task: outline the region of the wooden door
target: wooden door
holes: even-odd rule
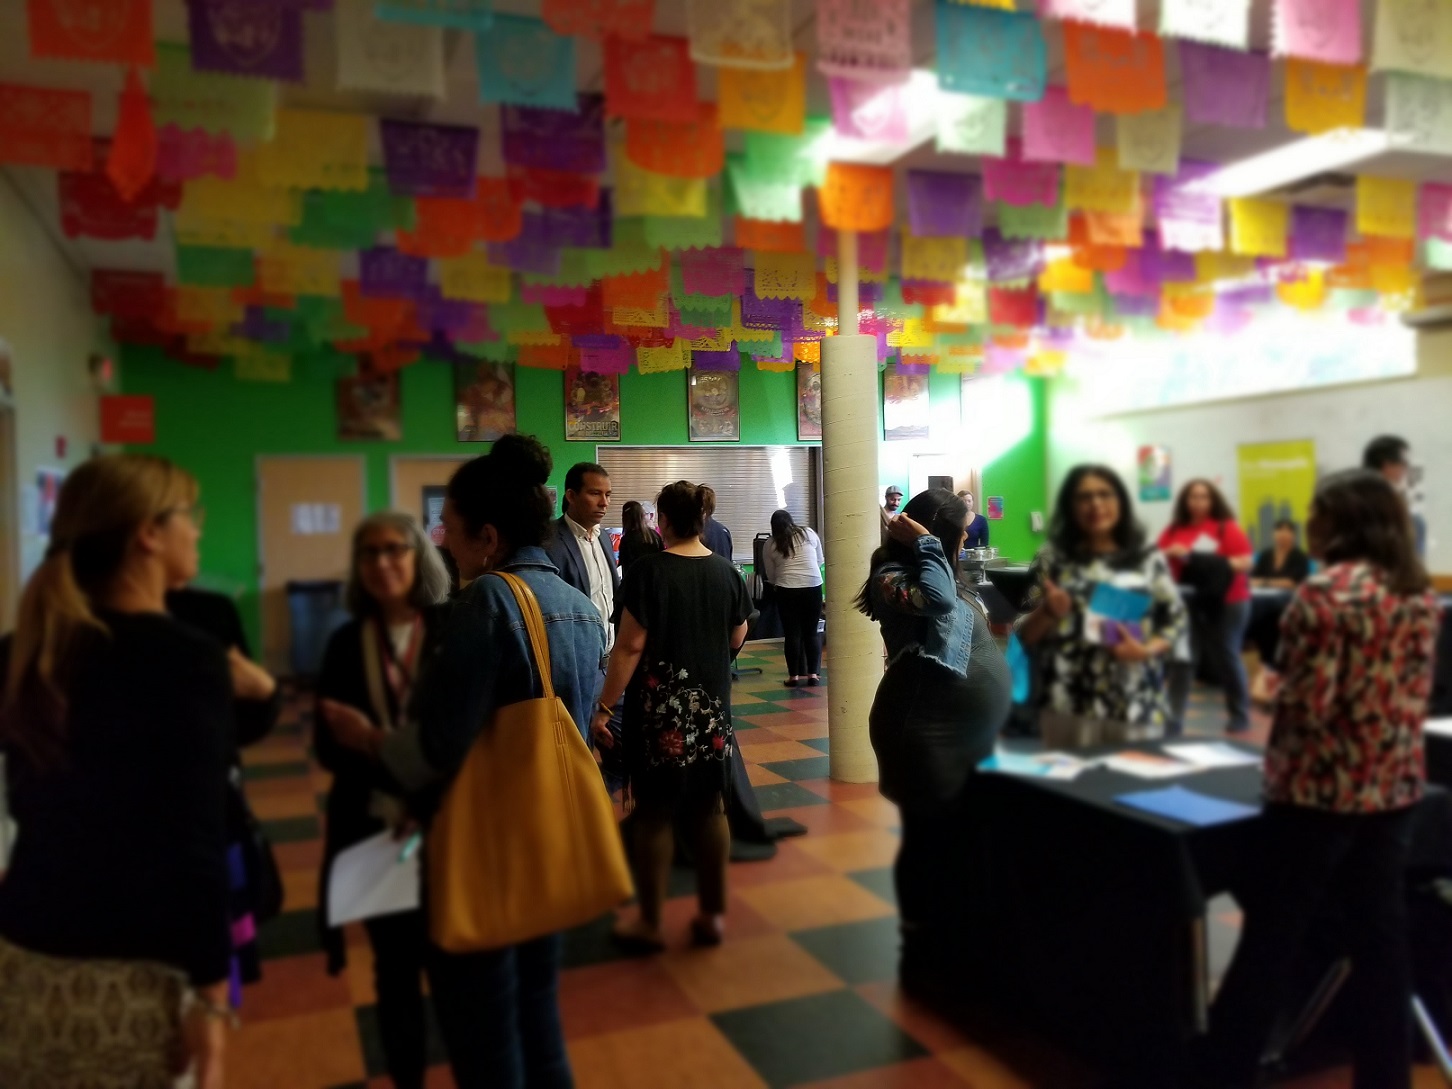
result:
[[[471,459],[450,457],[395,456],[392,460],[391,507],[395,510],[411,514],[426,528],[430,528],[429,512],[425,507],[425,489],[442,489],[457,469]],[[443,543],[440,535],[434,534],[435,543]]]
[[[363,458],[355,456],[280,456],[258,458],[257,475],[263,660],[270,670],[285,676],[295,673],[290,658],[292,631],[285,585],[294,580],[347,579],[351,534],[365,512],[365,471]]]

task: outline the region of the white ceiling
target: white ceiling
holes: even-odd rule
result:
[[[329,12],[305,12],[306,85],[281,84],[281,100],[285,104],[388,116],[476,125],[484,131],[482,172],[503,172],[497,157],[498,110],[479,103],[471,33],[446,31],[447,97],[440,101],[335,91],[335,66]],[[21,0],[0,0],[0,80],[31,85],[90,90],[94,100],[96,134],[111,133],[123,74],[116,66],[32,59],[29,55],[25,7]],[[102,267],[170,270],[173,244],[165,223],[154,240],[117,242],[66,239],[60,231],[54,170],[9,166],[2,171],[78,268]],[[1187,126],[1183,140],[1184,157],[1219,162],[1235,160],[1294,139],[1283,123],[1279,80],[1272,86],[1271,123],[1262,131]],[[1445,157],[1396,152],[1357,166],[1359,172],[1428,180],[1452,180],[1452,163]],[[911,0],[915,63],[928,68],[934,64],[934,0]],[[183,43],[188,39],[184,0],[154,0],[155,38]],[[897,164],[976,172],[977,160],[959,155],[939,155],[930,144],[906,153]],[[603,74],[599,44],[580,38],[577,50],[577,85],[583,90],[600,90]],[[811,55],[815,47],[815,0],[791,0],[796,45]],[[685,35],[687,0],[657,0],[653,30],[661,34]],[[1268,48],[1270,0],[1253,0],[1252,46]],[[829,113],[826,80],[814,72],[809,83],[809,108],[816,113]],[[1379,125],[1382,114],[1382,79],[1372,78],[1369,91],[1367,126]],[[496,0],[495,11],[539,16],[541,0]],[[1062,82],[1062,39],[1057,32],[1049,33],[1051,82]],[[705,100],[716,98],[715,71],[709,67],[697,65],[698,94]],[[1159,0],[1138,0],[1140,27],[1157,27]],[[1371,42],[1373,0],[1363,0],[1364,41]],[[1173,99],[1177,95],[1178,69],[1176,50],[1168,49]],[[1101,142],[1113,142],[1112,118],[1101,116]]]

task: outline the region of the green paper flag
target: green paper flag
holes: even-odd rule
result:
[[[727,156],[727,169],[737,212],[746,218],[774,222],[801,222],[803,217],[803,204],[800,183],[794,180],[783,183],[754,173],[751,164],[743,154],[733,153]]]
[[[723,234],[722,197],[719,183],[713,179],[708,183],[707,198],[707,214],[703,217],[681,217],[647,216],[642,219],[645,242],[650,246],[675,250],[697,248],[718,247],[722,244]]]
[[[252,250],[178,245],[176,249],[177,282],[184,285],[207,287],[251,287],[254,282],[255,270]]]
[[[1062,241],[1068,238],[1069,230],[1067,210],[1061,196],[1055,207],[1048,207],[1038,204],[1019,206],[996,202],[997,220],[1001,234],[1007,238],[1030,238],[1051,241]]]
[[[184,130],[199,128],[215,134],[227,133],[240,141],[250,143],[270,141],[274,136],[277,84],[271,80],[246,78],[194,71],[188,48],[177,44],[156,43],[156,68],[150,79],[149,91],[155,126],[174,125]],[[203,18],[199,10],[193,17]]]
[[[747,130],[744,134],[744,157],[751,176],[767,183],[819,187],[824,184],[827,169],[826,142],[823,138],[831,129],[830,119],[819,117],[807,118],[804,134],[797,136]]]
[[[1436,237],[1431,237],[1425,240],[1424,253],[1424,258],[1429,269],[1436,270],[1452,270],[1452,244]]]
[[[550,326],[542,305],[515,301],[501,304],[491,304],[488,310],[490,325],[502,334],[513,331],[526,332],[550,332]]]

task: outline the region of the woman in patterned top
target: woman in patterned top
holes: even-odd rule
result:
[[[1111,468],[1083,464],[1071,470],[1059,493],[1047,544],[1034,561],[1035,586],[1030,595],[1031,611],[1019,622],[1018,635],[1027,648],[1039,647],[1045,665],[1040,728],[1049,746],[1141,740],[1162,736],[1170,713],[1165,683],[1165,657],[1186,630],[1186,612],[1164,556],[1146,542],[1144,530],[1134,518],[1127,488]]]
[[[1360,470],[1329,476],[1318,488],[1308,525],[1309,547],[1326,568],[1300,585],[1282,621],[1282,681],[1265,766],[1267,804],[1261,832],[1262,856],[1244,897],[1246,916],[1241,941],[1214,1006],[1206,1067],[1214,1085],[1237,1085],[1252,1078],[1285,993],[1288,971],[1310,921],[1331,909],[1345,919],[1352,963],[1355,1089],[1407,1089],[1411,1084],[1411,984],[1403,880],[1415,806],[1425,782],[1422,729],[1432,682],[1440,607],[1415,552],[1415,537],[1406,503],[1380,475]]]

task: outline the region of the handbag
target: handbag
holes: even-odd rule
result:
[[[612,806],[599,771],[565,705],[555,694],[544,621],[537,599],[524,582],[513,574],[495,573],[510,586],[524,619],[543,695],[498,708],[473,745],[444,796],[427,838],[428,914],[433,942],[450,953],[465,953],[507,947],[591,921],[634,896],[634,888]]]
[[[259,926],[277,917],[284,906],[285,890],[273,849],[262,826],[251,810],[239,781],[229,782],[229,805],[232,809],[230,823],[239,844],[246,883],[247,906],[255,922]]]
[[[1226,596],[1232,585],[1235,573],[1228,559],[1219,553],[1195,552],[1185,558],[1180,580],[1183,584],[1193,587],[1196,592],[1191,607],[1203,614],[1216,614],[1223,608]],[[1224,533],[1224,523],[1219,525],[1219,538],[1223,543]]]

